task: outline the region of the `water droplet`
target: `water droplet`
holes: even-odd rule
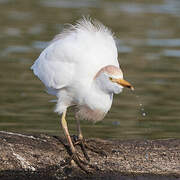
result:
[[[144,106],[141,100],[139,95],[136,95],[136,97],[138,101],[139,108],[138,108],[141,115],[142,116],[144,117],[147,116],[147,112],[146,114]]]

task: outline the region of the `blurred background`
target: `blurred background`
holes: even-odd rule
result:
[[[53,96],[47,95],[41,82],[31,72],[30,67],[43,49],[48,45],[48,41],[52,40],[55,35],[61,31],[65,23],[73,23],[84,15],[88,15],[99,20],[115,32],[119,55],[119,60],[124,73],[125,78],[135,86],[135,93],[126,89],[119,95],[114,97],[114,101],[111,110],[102,122],[94,124],[85,121],[81,122],[82,130],[85,137],[94,137],[114,139],[130,139],[147,138],[151,139],[164,138],[176,138],[180,137],[180,43],[180,0],[174,0],[82,0],[33,0],[29,1],[25,0],[0,0],[0,130],[31,133],[45,133],[55,135],[63,135],[59,124],[60,118],[53,111],[55,104],[49,101],[55,98]],[[76,134],[76,124],[73,117],[73,111],[68,114],[68,122],[71,134]]]

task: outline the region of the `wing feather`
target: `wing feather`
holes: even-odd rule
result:
[[[65,87],[68,86],[68,85],[72,79],[73,73],[73,63],[71,62],[65,61],[56,55],[56,53],[52,54],[52,52],[51,52],[53,47],[48,47],[42,52],[40,56],[35,62],[32,66],[31,68],[36,76],[42,81],[47,88],[49,88],[60,89]]]
[[[44,83],[47,88],[60,89],[69,86],[73,88],[73,85],[77,87],[74,88],[82,88],[85,86],[90,85],[94,78],[97,72],[102,68],[108,65],[113,65],[119,68],[119,64],[117,58],[117,49],[115,43],[114,38],[111,32],[104,26],[100,23],[96,22],[93,23],[91,20],[83,19],[73,26],[73,25],[68,29],[64,30],[61,34],[56,36],[55,38],[45,50],[44,50],[31,68],[36,76]]]

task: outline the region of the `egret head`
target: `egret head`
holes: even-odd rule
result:
[[[113,93],[118,94],[123,91],[122,90],[124,87],[131,88],[129,89],[134,90],[133,86],[130,83],[123,79],[123,74],[121,69],[117,67],[112,65],[109,65],[103,68],[96,74],[95,79],[97,84],[100,89],[106,93],[108,93],[112,94]]]

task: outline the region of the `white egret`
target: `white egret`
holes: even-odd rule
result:
[[[77,153],[74,145],[72,142],[68,129],[66,118],[66,114],[68,107],[76,105],[78,109],[75,116],[77,122],[79,138],[82,142],[83,138],[80,126],[79,119],[85,120],[98,121],[102,120],[111,107],[113,99],[113,93],[118,94],[122,91],[123,87],[127,87],[133,90],[133,86],[128,82],[123,79],[123,74],[119,66],[117,49],[112,32],[100,22],[85,18],[83,18],[74,25],[71,25],[53,39],[50,43],[48,47],[43,50],[39,57],[32,66],[31,68],[36,76],[43,82],[47,89],[48,93],[57,97],[57,102],[55,111],[61,115],[61,125],[73,155],[72,157],[77,164],[83,169],[84,169],[82,162]],[[85,159],[88,159],[87,155]]]

